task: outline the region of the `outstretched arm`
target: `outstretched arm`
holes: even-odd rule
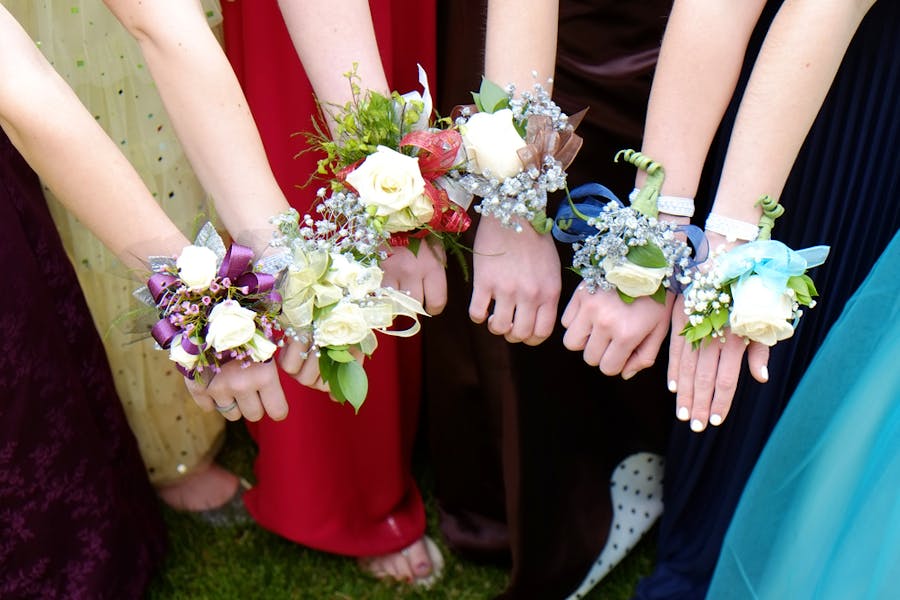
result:
[[[473,292],[469,309],[470,316],[475,323],[485,322],[492,333],[503,336],[509,341],[537,345],[550,336],[554,327],[561,286],[560,263],[552,236],[537,234],[528,223],[523,223],[521,232],[503,227],[495,218],[483,217],[478,224],[474,246]],[[530,90],[535,83],[539,83],[549,90],[555,64],[558,17],[558,2],[551,0],[490,0],[488,10],[485,67],[485,77],[500,85],[515,84],[517,91]]]
[[[66,207],[131,268],[147,268],[141,258],[151,255],[175,255],[186,245],[187,241],[154,200],[135,171],[44,58],[10,15],[0,5],[0,124],[26,159]],[[244,370],[232,362],[215,378],[208,389],[188,381],[189,388],[200,406],[212,410],[215,404],[227,406],[236,398],[242,410],[225,413],[226,418],[237,419],[242,411],[247,418],[258,419],[262,414],[261,404],[275,418],[283,418],[288,409],[273,364],[256,364]]]
[[[732,4],[694,0],[679,0],[674,3],[662,45],[649,100],[642,152],[665,167],[666,177],[661,191],[663,195],[691,198],[695,196],[703,165],[713,138],[735,89],[748,42],[766,0],[753,0]],[[608,375],[621,374],[626,380],[654,363],[669,327],[675,295],[667,292],[665,305],[643,296],[630,304],[623,303],[614,290],[598,290],[591,295],[581,285],[573,295],[561,320],[567,331],[563,341],[568,349],[583,351],[584,360]],[[668,215],[661,211],[659,218],[681,224],[689,223],[689,217]],[[647,173],[639,170],[635,186],[642,187]]]
[[[852,37],[874,0],[787,0],[780,9],[768,32],[738,112],[713,210],[717,214],[749,223],[757,223],[762,212],[755,202],[764,193],[778,198],[798,153],[829,89]],[[680,336],[674,335],[670,361],[670,379],[677,379],[677,403],[680,414],[691,419],[693,429],[702,430],[708,421],[717,426],[727,415],[736,387],[743,354],[749,348],[748,358],[752,375],[762,382],[768,380],[767,362],[768,348],[754,342],[747,347],[743,339],[729,333],[725,342],[706,345],[693,352]],[[711,248],[726,241],[720,236],[710,232]]]
[[[325,3],[314,0],[280,0],[279,4],[293,42],[318,99],[321,103],[342,105],[352,99],[351,90],[345,75],[356,63],[361,87],[382,94],[390,93],[379,53],[368,0],[337,0]],[[384,285],[409,292],[411,296],[423,303],[429,314],[436,315],[443,311],[447,300],[444,251],[440,244],[423,244],[416,255],[404,247],[392,248],[389,256],[381,265],[384,271]]]
[[[89,115],[72,91],[46,61],[34,44],[4,8],[0,5],[0,124],[23,156],[65,206],[130,268],[147,268],[142,258],[152,254],[176,254],[188,242],[154,200],[138,175],[98,124]]]
[[[105,0],[106,4],[137,40],[180,140],[193,167],[204,187],[212,197],[225,226],[236,240],[261,253],[271,239],[272,226],[268,219],[289,207],[270,170],[260,138],[240,86],[220,46],[209,27],[197,0]]]

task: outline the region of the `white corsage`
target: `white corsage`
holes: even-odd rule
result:
[[[695,240],[701,237],[697,228],[658,220],[657,200],[664,178],[663,167],[632,149],[617,153],[616,160],[620,157],[648,172],[647,184],[626,208],[609,189],[597,184],[582,185],[571,193],[569,203],[562,206],[557,216],[553,235],[560,241],[573,243],[574,254],[572,268],[581,276],[588,291],[615,289],[622,300],[630,304],[635,298],[647,296],[665,304],[665,294],[675,281],[675,275],[691,265],[691,248],[677,235],[682,233]],[[703,245],[695,241],[699,249]]]
[[[570,118],[552,101],[549,93],[539,84],[515,99],[513,85],[504,89],[484,78],[479,93],[473,93],[475,105],[454,108],[453,119],[462,136],[465,159],[463,174],[450,173],[466,191],[483,198],[474,209],[484,216],[496,217],[504,226],[521,230],[520,219],[529,222],[540,234],[549,232],[554,222],[546,216],[547,193],[566,188],[566,169],[578,153],[583,140],[573,132],[583,116],[584,111]]]
[[[272,246],[286,249],[288,264],[281,288],[283,304],[279,320],[286,336],[309,346],[306,354],[317,357],[322,378],[329,386],[332,396],[340,402],[349,402],[357,412],[365,401],[368,388],[367,374],[350,351],[355,350],[369,357],[377,347],[376,332],[403,337],[415,335],[420,329],[418,317],[426,314],[420,303],[408,295],[381,285],[383,272],[377,265],[377,255],[357,253],[361,247],[352,239],[353,231],[326,219],[315,220],[307,215],[301,220],[297,211],[291,210],[273,219],[279,231]],[[401,316],[411,318],[411,326],[401,330],[390,329],[396,318]]]
[[[795,251],[781,242],[770,239],[772,226],[784,210],[776,201],[765,195],[759,202],[764,210],[756,240],[713,255],[707,264],[697,266],[683,276],[682,283],[687,285],[684,294],[684,309],[689,321],[680,333],[696,347],[705,339],[723,338],[725,328],[747,340],[770,346],[791,337],[805,307],[813,308],[818,293],[811,278],[806,274],[807,270],[824,263],[830,249],[826,246],[817,246]]]

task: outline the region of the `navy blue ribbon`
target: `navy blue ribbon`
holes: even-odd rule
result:
[[[604,212],[604,208],[611,203],[622,209],[625,205],[609,188],[597,183],[587,183],[571,191],[569,195],[570,201],[561,205],[557,213],[552,231],[554,238],[563,243],[576,243],[598,233],[596,228],[588,224],[585,218],[597,217]],[[686,267],[675,266],[676,271],[686,271],[705,261],[708,256],[709,245],[702,229],[692,224],[675,226],[675,233],[684,233],[694,250],[692,258]],[[669,290],[678,293],[682,292],[682,287],[675,276],[670,281]]]

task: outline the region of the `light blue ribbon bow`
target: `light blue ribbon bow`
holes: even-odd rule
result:
[[[827,258],[830,248],[826,246],[816,246],[796,251],[779,241],[773,240],[759,240],[739,246],[717,258],[718,267],[722,274],[722,280],[742,279],[754,273],[762,277],[765,284],[772,289],[784,290],[790,277],[803,275],[806,270],[823,264]]]

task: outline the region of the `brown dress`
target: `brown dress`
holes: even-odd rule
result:
[[[510,344],[469,321],[467,311],[472,288],[455,265],[448,266],[450,297],[446,313],[425,323],[427,433],[434,465],[443,534],[453,549],[473,557],[512,561],[512,572],[505,598],[562,598],[574,591],[606,544],[612,517],[609,480],[616,465],[627,456],[640,451],[663,452],[673,404],[665,388],[665,351],[655,366],[628,382],[604,376],[562,345],[562,328],[558,324],[553,336],[537,348]],[[557,100],[569,114],[589,105],[590,110],[579,131],[585,139],[584,148],[569,172],[569,188],[595,180],[608,186],[624,198],[633,187],[634,169],[611,162],[617,149],[639,147],[652,74],[670,2],[561,1],[558,61],[554,88]],[[465,103],[481,79],[484,3],[478,0],[443,3],[439,44],[439,110],[446,115],[454,104]],[[560,312],[580,279],[564,269]],[[558,245],[563,267],[572,263],[568,246]]]

